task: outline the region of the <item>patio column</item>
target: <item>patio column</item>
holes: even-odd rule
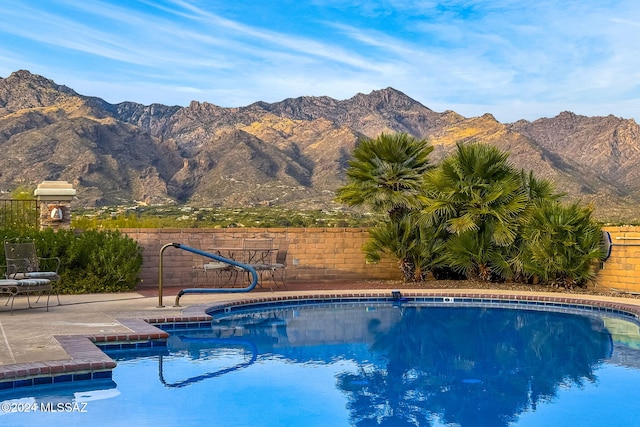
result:
[[[40,228],[69,229],[71,218],[71,201],[76,194],[76,190],[66,181],[44,181],[37,186],[34,195],[39,204],[40,216]]]

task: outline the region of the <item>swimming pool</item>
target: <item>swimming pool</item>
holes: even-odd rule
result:
[[[165,325],[170,334],[166,348],[108,352],[118,363],[111,381],[87,383],[82,390],[77,383],[67,388],[29,389],[0,394],[0,401],[13,406],[46,403],[84,404],[57,412],[0,413],[2,425],[153,425],[289,426],[406,425],[515,426],[564,425],[636,425],[637,396],[640,389],[640,335],[637,321],[623,313],[580,310],[569,305],[513,307],[512,303],[441,299],[429,301],[386,302],[382,301],[343,302],[299,301],[243,307],[224,307],[211,313],[214,320],[206,326],[185,324]]]

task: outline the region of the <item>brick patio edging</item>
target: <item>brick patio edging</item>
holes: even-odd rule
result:
[[[137,318],[117,319],[123,326],[131,329],[132,333],[85,336],[54,336],[71,359],[17,364],[0,366],[0,390],[8,390],[23,387],[85,380],[110,379],[117,363],[101,350],[99,346],[122,345],[124,348],[133,344],[158,342],[166,342],[169,334],[155,325],[178,323],[192,323],[211,322],[211,317],[204,310],[237,306],[311,299],[318,300],[344,300],[366,298],[383,298],[393,301],[388,290],[367,292],[345,292],[298,295],[285,295],[242,299],[236,301],[193,306],[185,308],[182,316],[161,317],[141,319]],[[581,306],[592,307],[605,311],[626,313],[640,321],[640,306],[624,303],[583,298],[518,294],[500,294],[447,291],[402,291],[402,298],[459,298],[476,300],[480,303],[496,301],[506,301],[525,304],[530,303],[543,306],[547,303],[551,306]]]

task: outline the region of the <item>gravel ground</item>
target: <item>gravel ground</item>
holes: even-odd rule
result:
[[[360,281],[341,281],[302,283],[287,283],[287,290],[294,291],[332,290],[353,289],[477,289],[489,289],[557,293],[569,295],[594,295],[640,299],[640,294],[632,294],[625,292],[616,291],[599,284],[590,286],[586,288],[579,288],[567,289],[548,286],[536,285],[508,282],[500,283],[465,280],[440,280],[430,279],[424,282],[405,283],[401,281],[370,280]],[[262,288],[258,288],[254,291],[271,291],[270,287],[266,286]]]
[[[510,282],[499,283],[468,280],[429,280],[421,283],[405,283],[398,281],[376,282],[381,285],[386,284],[382,287],[396,287],[400,289],[418,288],[419,289],[481,289],[485,290],[490,289],[559,293],[571,295],[592,295],[618,297],[631,298],[640,299],[640,294],[634,294],[615,290],[599,284],[591,285],[585,288],[576,287],[568,289],[549,286],[526,284]]]

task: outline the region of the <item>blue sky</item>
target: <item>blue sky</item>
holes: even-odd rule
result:
[[[640,3],[636,0],[494,0],[443,1],[359,0],[276,1],[264,0],[0,0],[0,78],[22,68],[42,75],[86,95],[101,97],[112,104],[124,101],[187,106],[192,99],[227,107],[245,106],[257,101],[275,102],[298,96],[329,96],[340,100],[387,87],[398,89],[435,111],[453,110],[468,117],[490,113],[503,122],[554,116],[566,110],[585,115],[609,115],[640,120]]]

